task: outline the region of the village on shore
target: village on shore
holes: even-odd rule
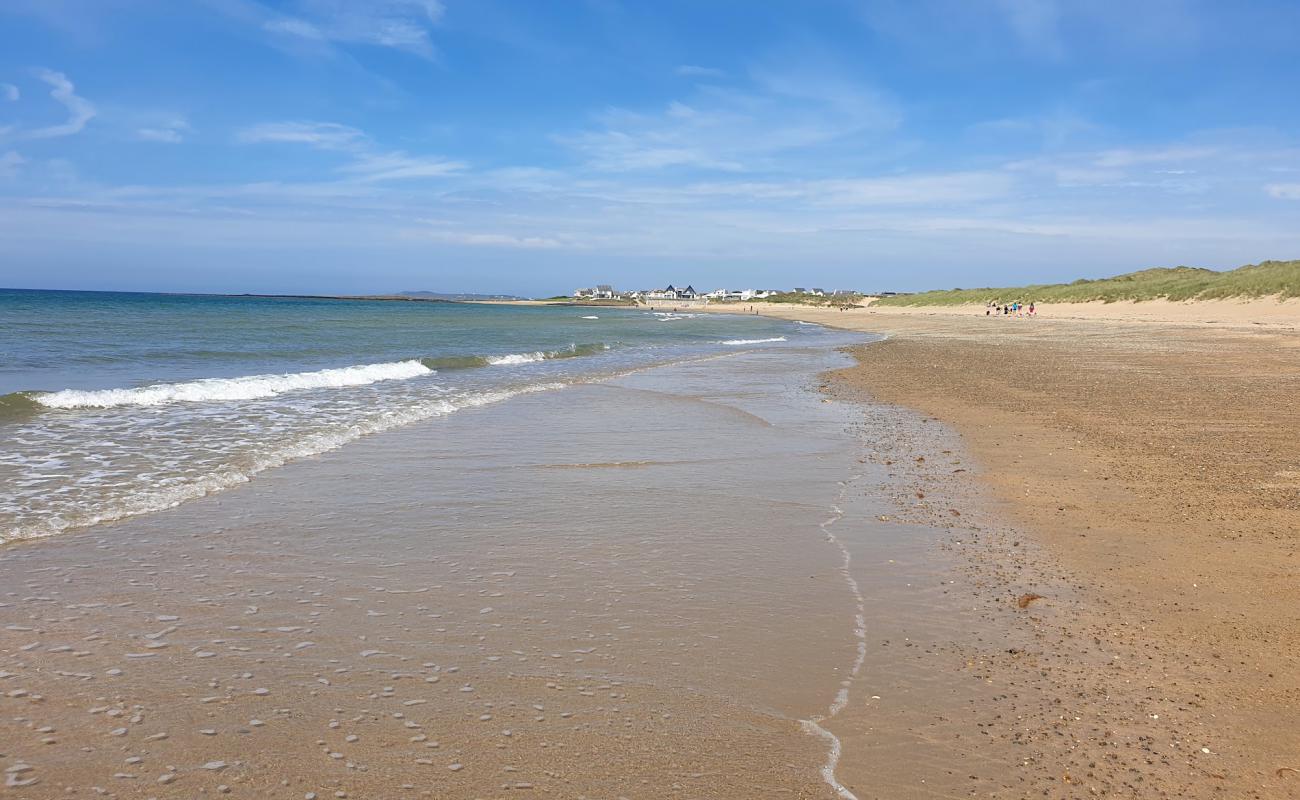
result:
[[[663,288],[628,291],[615,290],[611,285],[599,285],[575,289],[571,297],[577,301],[605,300],[610,301],[632,301],[643,303],[659,301],[682,302],[723,302],[727,301],[744,302],[792,295],[805,297],[836,298],[848,301],[868,296],[891,296],[893,292],[868,293],[855,290],[841,289],[830,291],[820,288],[796,287],[790,290],[772,289],[717,289],[707,292],[698,292],[691,284],[680,288],[670,284]]]

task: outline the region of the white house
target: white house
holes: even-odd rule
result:
[[[593,288],[580,288],[575,290],[572,296],[576,299],[620,299],[620,294],[613,289],[611,285],[598,285]]]
[[[666,288],[650,290],[646,294],[646,298],[652,300],[694,300],[698,295],[691,285],[680,289],[675,287],[670,284]]]

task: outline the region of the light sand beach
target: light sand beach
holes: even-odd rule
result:
[[[1027,785],[999,796],[1070,796],[1293,797],[1300,794],[1300,639],[1300,485],[1299,326],[1293,301],[1044,306],[1038,318],[986,318],[980,309],[779,309],[782,316],[886,334],[889,340],[853,349],[859,365],[835,374],[828,387],[834,394],[899,404],[932,418],[931,430],[910,431],[882,444],[876,457],[908,476],[915,490],[898,494],[899,513],[930,525],[958,512],[949,546],[960,555],[959,585],[976,616],[1002,632],[1001,638],[965,634],[960,626],[923,634],[921,660],[948,677],[942,689],[895,716],[908,726],[900,740],[878,715],[863,713],[841,738],[861,759],[846,759],[844,775],[900,764],[895,796],[907,796],[915,765],[905,754],[935,750],[934,764],[966,766],[974,790],[987,770],[1019,772]],[[972,459],[958,466],[932,435],[941,426],[956,434],[952,452],[967,451]],[[949,715],[957,697],[965,711]]]

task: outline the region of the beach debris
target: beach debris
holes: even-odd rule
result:
[[[1290,767],[1280,767],[1275,772],[1276,777],[1280,778],[1284,777],[1289,773],[1300,775],[1300,768]]]
[[[1025,593],[1019,596],[1016,602],[1018,608],[1023,609],[1027,608],[1034,600],[1045,599],[1042,595],[1030,592],[1031,593]]]

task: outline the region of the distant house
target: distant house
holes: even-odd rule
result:
[[[751,299],[754,295],[754,290],[721,289],[716,289],[702,296],[710,300],[731,301],[739,301]]]
[[[654,289],[646,293],[646,298],[653,300],[694,300],[698,296],[696,291],[690,286],[679,289],[670,284],[666,287],[662,289]]]
[[[609,285],[598,285],[592,288],[580,288],[575,290],[572,295],[576,299],[618,299],[622,296]]]
[[[803,287],[796,287],[792,290],[794,294],[807,294],[808,290]]]
[[[823,297],[826,296],[825,290],[820,288],[811,288],[807,293],[813,296]]]

